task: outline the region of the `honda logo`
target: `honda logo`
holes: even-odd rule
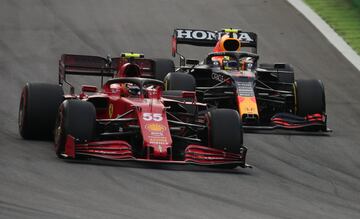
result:
[[[201,30],[178,29],[177,29],[176,32],[176,38],[183,39],[187,39],[206,40],[219,40],[223,34],[222,32],[218,32]],[[254,41],[250,36],[249,34],[245,32],[240,32],[242,33],[233,33],[233,37],[238,39],[243,42],[252,42]]]

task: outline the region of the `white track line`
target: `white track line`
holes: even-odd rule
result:
[[[329,41],[332,44],[343,54],[346,59],[348,59],[360,72],[360,57],[334,30],[302,0],[286,0],[301,13],[324,35]]]

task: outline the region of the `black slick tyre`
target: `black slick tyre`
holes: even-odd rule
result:
[[[163,81],[166,75],[170,72],[176,71],[175,70],[175,66],[173,61],[169,59],[165,59],[157,58],[152,60],[154,60],[154,70],[155,76],[154,74],[155,79],[162,81]]]
[[[96,123],[96,113],[94,105],[92,103],[78,100],[65,100],[61,105],[59,109],[59,113],[56,122],[54,143],[55,141],[55,151],[58,157],[62,157],[61,154],[64,153],[66,140],[67,136],[70,135],[74,137],[78,141],[83,142],[92,140],[94,135]]]
[[[57,115],[58,109],[63,100],[64,93],[62,87],[58,85],[53,84],[39,83],[27,83],[22,90],[19,109],[18,120],[19,134],[25,139],[49,139],[53,136],[53,132],[55,121]]]
[[[196,82],[194,77],[192,75],[182,72],[172,72],[168,74],[167,74],[164,80],[165,90],[172,90],[191,91],[195,91],[196,86]]]
[[[326,110],[325,99],[325,95],[323,83],[319,80],[297,80],[295,83],[295,100],[296,104],[295,108],[296,114],[300,116],[304,116],[317,113],[324,114]]]
[[[230,109],[216,109],[209,112],[207,116],[208,128],[208,143],[210,147],[227,151],[233,153],[239,153],[240,149],[243,145],[243,132],[241,120],[239,115],[237,111]]]

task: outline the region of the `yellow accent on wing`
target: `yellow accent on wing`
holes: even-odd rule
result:
[[[228,33],[238,33],[242,31],[238,29],[226,28],[228,29],[223,29],[223,32]]]
[[[126,58],[142,58],[145,56],[143,54],[137,53],[123,53],[122,52],[121,57]]]

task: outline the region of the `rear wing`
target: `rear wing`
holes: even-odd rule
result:
[[[59,62],[59,84],[63,84],[64,80],[66,83],[66,75],[82,75],[108,77],[113,77],[116,72],[116,68],[111,66],[111,58],[107,59],[102,57],[94,56],[83,55],[63,54]]]
[[[241,48],[250,52],[255,53],[257,52],[257,34],[253,32],[247,32],[237,31],[231,32],[236,29],[231,29],[220,31],[201,30],[189,29],[175,29],[172,38],[172,54],[174,58],[177,53],[177,44],[185,44],[197,46],[208,47],[214,47],[218,41],[224,34],[231,33],[233,37],[239,39],[241,43]]]
[[[64,82],[70,85],[66,80],[66,75],[74,75],[97,76],[101,76],[101,85],[103,85],[103,77],[119,77],[118,73],[121,71],[121,67],[125,64],[130,62],[137,65],[140,70],[141,77],[145,77],[150,78],[154,77],[155,62],[151,59],[145,59],[143,54],[133,53],[122,53],[120,57],[111,58],[108,56],[107,58],[95,56],[85,55],[63,54],[59,62],[59,84],[63,85]]]

